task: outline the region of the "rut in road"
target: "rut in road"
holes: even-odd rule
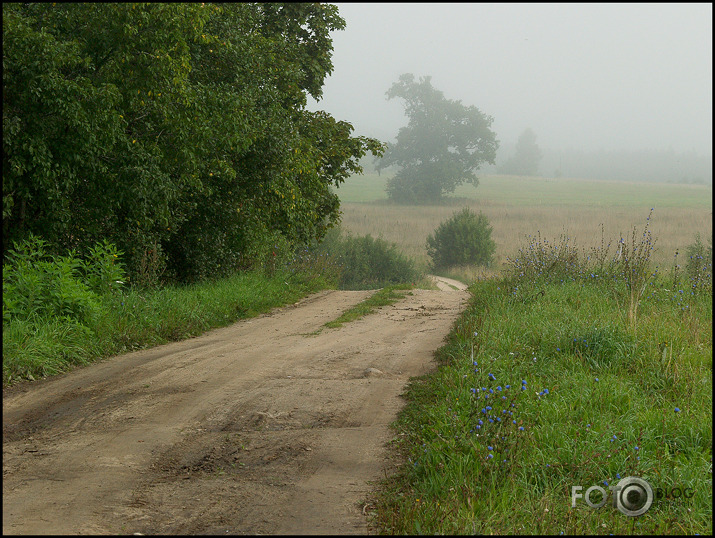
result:
[[[313,295],[300,303],[190,339],[120,356],[53,378],[4,390],[3,401],[3,534],[91,533],[196,534],[367,534],[367,520],[361,504],[385,471],[389,427],[403,403],[400,397],[410,376],[422,375],[434,367],[433,355],[466,303],[468,293],[445,285],[449,291],[414,290],[399,302],[339,328],[314,331],[373,292],[326,291]]]

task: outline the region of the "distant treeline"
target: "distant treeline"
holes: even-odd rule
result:
[[[569,149],[565,150],[542,149],[543,157],[538,167],[540,177],[566,177],[590,179],[642,181],[695,184],[712,184],[712,155],[704,155],[693,152],[677,152],[673,150],[606,151],[608,150],[586,151]],[[483,173],[493,172],[500,163],[514,153],[514,145],[502,144],[497,154],[497,165],[491,169],[483,168]]]
[[[538,175],[545,177],[564,177],[603,180],[620,180],[694,184],[712,184],[712,155],[704,155],[693,152],[677,152],[673,150],[606,151],[563,150],[542,149],[543,157],[538,166]],[[483,165],[477,175],[496,174],[498,166],[515,153],[515,145],[502,143],[497,151],[496,165]],[[373,157],[365,157],[364,162],[366,170],[374,170]]]

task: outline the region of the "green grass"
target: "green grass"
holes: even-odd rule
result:
[[[200,335],[210,329],[223,326],[297,300],[307,294],[324,288],[351,287],[358,289],[388,287],[338,321],[338,325],[399,298],[403,281],[415,285],[425,279],[415,269],[413,263],[387,242],[367,236],[341,238],[338,230],[331,230],[330,240],[316,249],[305,248],[277,268],[265,267],[261,270],[242,272],[227,278],[206,280],[192,285],[149,288],[124,286],[126,278],[115,264],[117,255],[111,251],[91,262],[90,276],[99,272],[105,285],[99,291],[90,286],[83,261],[72,254],[60,258],[48,256],[44,250],[44,241],[38,237],[17,246],[3,264],[3,385],[26,379],[31,380],[56,374],[103,357]]]
[[[632,207],[641,205],[645,196],[649,205],[660,208],[679,207],[712,208],[712,187],[703,185],[681,185],[675,184],[576,179],[486,175],[480,176],[478,187],[468,184],[461,185],[448,198],[457,202],[461,199],[482,200],[486,205],[533,206],[557,206],[600,208]],[[356,175],[349,178],[335,191],[344,203],[371,203],[377,201],[387,201],[385,187],[390,174],[384,173],[379,176],[375,174]]]
[[[241,319],[252,317],[276,307],[292,303],[312,292],[336,285],[308,270],[298,272],[280,271],[271,276],[259,271],[240,273],[227,278],[184,286],[171,286],[147,291],[127,290],[106,297],[102,315],[94,318],[91,324],[85,325],[68,318],[13,320],[3,325],[3,383],[7,384],[26,379],[30,380],[53,375],[107,356],[197,336],[210,329],[227,325]]]
[[[381,289],[356,305],[342,313],[339,317],[332,321],[325,323],[323,327],[330,328],[339,328],[344,324],[361,318],[372,313],[378,308],[392,304],[403,298],[406,294],[413,287],[412,283],[402,285],[393,285]]]
[[[413,379],[405,395],[407,403],[394,426],[393,454],[401,463],[400,471],[383,482],[375,500],[374,524],[381,533],[396,534],[712,534],[712,287],[690,291],[686,278],[674,283],[667,273],[653,279],[640,302],[637,323],[629,323],[623,282],[586,275],[569,279],[553,274],[524,280],[506,274],[498,278],[479,280],[471,286],[472,300],[438,353],[439,368],[433,374]],[[620,478],[639,476],[656,488],[689,487],[695,494],[692,498],[658,499],[644,515],[631,519],[609,504],[592,510],[581,499],[571,508],[571,486],[613,486]]]

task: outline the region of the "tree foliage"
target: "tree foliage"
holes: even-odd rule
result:
[[[427,252],[432,260],[432,264],[435,269],[439,269],[451,266],[473,264],[487,266],[491,264],[496,247],[495,241],[491,238],[492,229],[486,216],[481,213],[476,214],[467,207],[453,214],[451,218],[441,223],[435,231],[427,239]]]
[[[530,176],[537,175],[540,162],[543,156],[542,152],[536,142],[536,135],[531,128],[527,128],[520,136],[517,142],[514,155],[498,168],[500,173],[517,175]]]
[[[319,100],[325,78],[332,70],[332,31],[345,28],[335,6],[323,4],[199,3],[7,3],[3,5],[3,246],[34,234],[42,236],[54,250],[87,249],[101,240],[109,240],[125,253],[125,265],[134,277],[163,274],[182,279],[196,279],[249,265],[279,243],[290,245],[321,236],[339,217],[339,200],[331,188],[361,169],[358,162],[368,151],[380,155],[384,147],[375,139],[351,136],[352,126],[325,113],[306,111],[306,94]]]
[[[403,74],[387,93],[388,99],[403,98],[408,125],[399,130],[395,144],[390,145],[377,166],[378,170],[395,164],[401,168],[388,183],[388,194],[392,200],[402,203],[422,203],[439,201],[444,194],[454,192],[455,188],[466,181],[478,186],[478,179],[475,173],[483,163],[494,163],[498,142],[491,128],[493,118],[484,114],[473,106],[465,106],[459,101],[446,99],[442,92],[431,86],[431,77],[422,77],[419,82],[410,74]]]

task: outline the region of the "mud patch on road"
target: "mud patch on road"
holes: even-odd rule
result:
[[[258,534],[271,533],[282,514],[282,507],[289,503],[295,492],[295,484],[302,476],[315,470],[315,464],[311,459],[311,437],[303,431],[274,431],[220,432],[201,431],[187,434],[185,439],[161,455],[151,467],[149,477],[134,490],[129,505],[134,508],[123,515],[128,518],[127,529],[146,534],[213,534]]]

